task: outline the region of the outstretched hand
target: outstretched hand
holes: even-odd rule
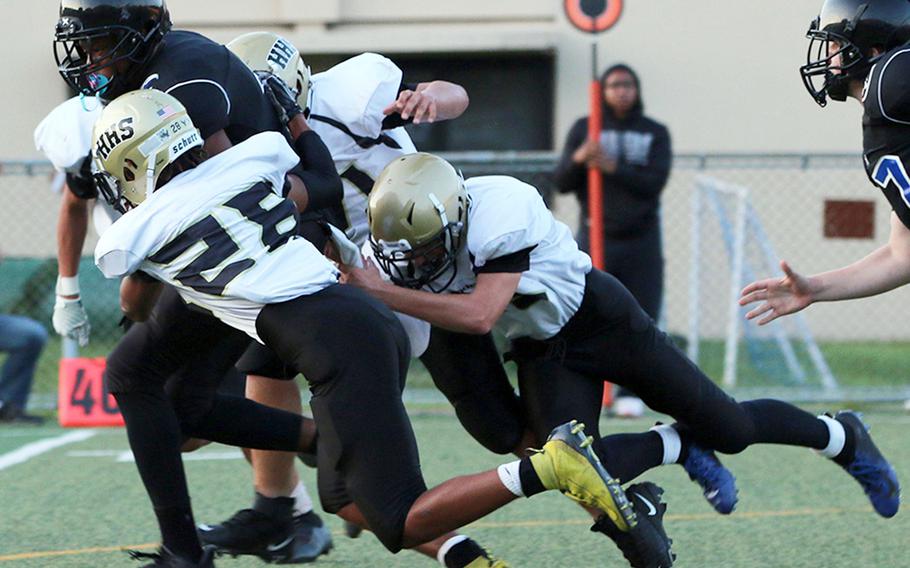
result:
[[[764,325],[782,316],[798,312],[814,302],[813,293],[809,280],[805,277],[793,271],[786,261],[781,261],[781,267],[785,276],[781,278],[773,278],[756,281],[748,285],[742,290],[739,305],[744,306],[757,302],[764,302],[746,314],[746,319],[751,320],[763,316],[757,323]]]

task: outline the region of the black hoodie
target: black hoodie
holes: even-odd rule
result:
[[[604,228],[606,236],[614,238],[633,237],[644,234],[659,225],[659,198],[668,178],[672,161],[670,136],[665,126],[644,116],[640,84],[637,76],[631,68],[620,64],[608,68],[601,77],[601,93],[607,76],[618,68],[628,71],[638,87],[638,101],[628,116],[621,120],[615,117],[611,109],[603,102],[601,143],[607,153],[619,160],[615,174],[603,174],[604,199]],[[555,171],[555,183],[561,193],[575,192],[582,207],[582,224],[588,218],[587,193],[587,168],[585,164],[574,164],[571,156],[587,137],[588,117],[579,118],[569,131],[560,162]]]

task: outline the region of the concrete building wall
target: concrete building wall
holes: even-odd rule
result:
[[[624,14],[616,28],[597,38],[602,69],[611,62],[625,61],[640,71],[648,113],[670,126],[677,152],[727,152],[856,151],[860,138],[858,105],[832,105],[821,111],[804,91],[796,71],[806,52],[805,31],[818,6],[819,0],[748,2],[744,0],[653,0],[625,2]],[[586,113],[586,89],[591,70],[591,38],[568,25],[557,0],[462,0],[458,2],[427,2],[355,0],[172,0],[168,3],[177,26],[201,31],[222,42],[251,29],[272,29],[290,37],[305,54],[349,53],[369,50],[393,55],[397,53],[504,51],[550,51],[556,55],[556,74],[554,147],[558,147],[573,120]],[[0,49],[7,70],[0,79],[0,99],[6,120],[6,135],[0,139],[0,156],[7,158],[38,158],[30,141],[32,128],[67,93],[63,83],[55,73],[51,44],[57,4],[52,0],[36,2],[17,2],[4,14],[15,22],[7,28]]]

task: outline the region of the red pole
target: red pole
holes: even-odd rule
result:
[[[603,182],[601,169],[592,165],[588,170],[588,198],[590,255],[595,267],[602,270],[604,266],[603,233]],[[602,120],[601,90],[599,81],[595,78],[592,82],[590,88],[590,109],[588,125],[588,139],[599,143],[601,130]]]
[[[589,250],[593,265],[597,269],[603,270],[604,266],[603,221],[603,181],[602,172],[596,165],[588,168],[588,200],[589,222]],[[596,78],[596,69],[590,87],[590,108],[588,126],[588,139],[599,143],[602,125],[602,95],[600,81]],[[608,407],[612,402],[613,389],[611,383],[605,381],[602,405]],[[593,53],[594,64],[596,68],[596,43]]]

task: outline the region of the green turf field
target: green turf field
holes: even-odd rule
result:
[[[765,447],[724,459],[739,478],[741,500],[737,511],[730,517],[717,516],[677,465],[665,468],[647,477],[665,486],[670,507],[666,523],[682,567],[910,567],[907,547],[910,524],[906,511],[889,521],[876,517],[857,484],[834,465],[804,449]],[[123,430],[99,430],[80,435],[87,439],[68,443],[14,465],[8,465],[10,453],[31,443],[81,434],[55,428],[0,427],[0,568],[137,566],[119,549],[129,547],[151,548],[158,535],[152,512],[127,452],[128,446]],[[465,531],[517,567],[585,567],[626,565],[610,541],[591,533],[582,511],[557,494],[547,494],[513,503]],[[221,445],[203,449],[186,462],[198,521],[219,521],[250,502],[249,470],[236,450]],[[494,467],[502,461],[470,440],[447,409],[422,408],[414,412],[414,425],[421,447],[425,475],[430,485],[456,474]],[[392,557],[368,534],[355,541],[342,536],[340,522],[330,519],[337,548],[317,565],[358,567],[439,566],[428,559],[406,552]],[[865,410],[877,441],[904,479],[910,479],[910,456],[906,439],[910,415],[894,407],[872,407]],[[647,428],[657,416],[635,421],[604,420],[602,430],[612,432]],[[263,565],[258,559],[220,559],[218,566],[239,568]],[[310,487],[315,486],[314,471],[300,467]]]

